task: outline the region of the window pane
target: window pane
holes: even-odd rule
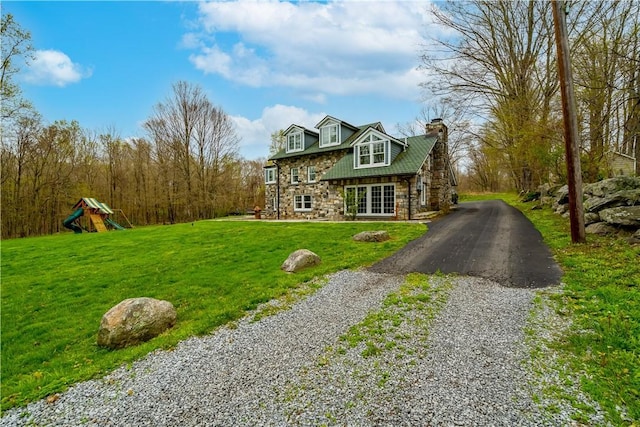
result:
[[[296,133],[288,136],[288,151],[298,151],[302,150],[302,146],[301,139],[302,134],[300,133]]]
[[[305,195],[304,198],[304,208],[307,209],[311,209],[312,205],[311,195]]]
[[[358,213],[365,214],[367,213],[367,187],[358,187],[357,193],[358,203]]]
[[[371,186],[371,205],[372,213],[377,214],[382,213],[382,186]]]
[[[308,169],[308,181],[311,182],[315,182],[316,180],[316,175],[315,166],[309,166]]]
[[[352,212],[353,207],[357,202],[356,193],[356,189],[353,187],[347,187],[345,190],[345,208],[346,212]]]
[[[330,141],[330,137],[329,132],[327,128],[323,129],[322,130],[322,136],[321,145],[328,145]]]
[[[359,164],[362,165],[366,165],[370,164],[370,162],[369,145],[363,145],[358,147],[359,149]]]
[[[267,183],[271,183],[276,181],[276,172],[275,168],[271,168],[269,169],[265,169],[265,182]]]
[[[384,185],[384,214],[393,214],[395,211],[395,187],[392,185]]]
[[[371,145],[373,145],[372,149],[373,153],[373,163],[383,163],[385,162],[384,143],[378,142],[373,144]]]
[[[334,145],[338,142],[337,137],[338,125],[332,125],[330,126],[326,126],[321,129],[321,145],[324,146],[330,145]]]

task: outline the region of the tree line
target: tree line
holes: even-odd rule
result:
[[[448,36],[433,40],[436,47],[423,51],[422,67],[434,77],[423,85],[437,103],[450,105],[450,135],[465,152],[463,174],[478,190],[493,191],[510,188],[526,191],[550,180],[563,183],[566,178],[563,147],[562,120],[552,14],[550,1],[448,1],[432,8],[432,15]],[[582,169],[585,181],[592,182],[612,174],[607,157],[613,152],[635,159],[635,169],[640,171],[640,3],[630,0],[613,2],[602,0],[587,2],[567,1],[572,63],[580,128]]]
[[[16,64],[19,58],[29,59],[32,49],[29,33],[21,28],[11,15],[2,15],[2,77],[0,89],[2,105],[2,117],[0,141],[1,188],[1,235],[3,239],[56,233],[62,230],[62,222],[71,212],[71,207],[82,197],[94,197],[116,209],[120,209],[134,225],[162,224],[191,221],[244,212],[247,208],[264,204],[263,160],[244,160],[238,154],[239,140],[232,122],[223,109],[212,104],[199,86],[182,81],[175,83],[169,96],[154,107],[151,116],[144,122],[145,138],[122,138],[114,128],[99,132],[85,129],[76,121],[60,120],[47,124],[29,101],[24,99],[13,77],[18,71]]]

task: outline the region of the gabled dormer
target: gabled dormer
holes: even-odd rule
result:
[[[400,152],[406,149],[407,145],[404,141],[392,137],[383,132],[380,127],[372,126],[368,128],[352,142],[354,163],[353,167],[356,169],[389,166]]]
[[[286,153],[291,153],[302,152],[318,141],[318,134],[301,126],[296,125],[292,125],[284,132],[285,142],[285,147]]]
[[[357,127],[343,121],[337,119],[331,116],[327,116],[315,126],[319,131],[319,148],[335,147],[341,144],[358,130]]]

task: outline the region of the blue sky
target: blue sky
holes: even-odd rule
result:
[[[422,47],[441,30],[431,22],[426,1],[257,2],[253,1],[227,2],[140,2],[118,1],[104,2],[2,1],[3,13],[11,13],[23,28],[31,32],[36,59],[16,77],[25,95],[49,123],[55,120],[76,120],[85,128],[98,132],[114,128],[123,138],[147,136],[140,124],[151,115],[154,105],[170,96],[172,83],[181,80],[200,85],[213,103],[223,108],[232,118],[241,139],[240,154],[247,159],[266,158],[272,132],[294,123],[311,128],[328,114],[356,125],[381,121],[389,133],[395,133],[396,124],[409,122],[419,115],[423,94],[417,85],[427,78],[417,68]]]

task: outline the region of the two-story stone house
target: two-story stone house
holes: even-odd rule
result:
[[[287,219],[321,219],[340,220],[349,218],[376,219],[411,219],[416,213],[429,210],[441,210],[450,204],[452,187],[456,185],[448,157],[447,140],[447,128],[440,119],[435,119],[426,126],[424,135],[399,138],[388,135],[380,122],[357,126],[327,115],[313,130],[292,124],[284,133],[286,147],[270,158],[269,163],[264,169],[266,189],[266,205],[262,213],[268,218]]]

